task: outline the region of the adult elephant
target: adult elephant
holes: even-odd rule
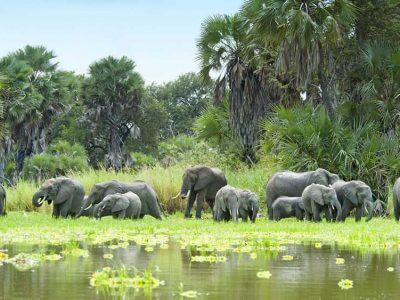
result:
[[[115,180],[111,181],[95,184],[91,190],[85,202],[82,206],[78,215],[79,216],[84,215],[84,211],[90,209],[92,205],[100,203],[106,196],[118,193],[123,194],[128,192],[132,192],[139,196],[141,203],[141,207],[140,218],[142,218],[146,215],[150,215],[157,219],[161,219],[161,211],[157,195],[153,188],[150,185],[143,181],[135,181],[131,183],[123,182]]]
[[[393,189],[393,207],[394,219],[397,221],[399,221],[400,217],[400,178],[398,178],[394,184]]]
[[[32,198],[32,202],[35,207],[40,207],[46,200],[49,205],[53,202],[53,216],[57,218],[61,216],[61,217],[65,218],[69,216],[74,217],[79,213],[85,193],[82,185],[79,181],[65,177],[59,177],[46,180],[39,189],[35,193]]]
[[[327,186],[331,185],[336,182],[340,179],[338,175],[321,168],[316,169],[318,170],[312,171],[299,173],[288,171],[281,171],[276,173],[272,176],[269,179],[266,186],[266,196],[269,220],[273,220],[272,205],[277,198],[282,196],[295,197],[300,197],[305,188],[313,183],[322,185]]]
[[[372,192],[369,186],[363,182],[358,180],[354,180],[348,182],[341,180],[332,185],[332,187],[336,192],[338,199],[341,204],[342,208],[342,215],[340,219],[341,221],[345,221],[351,210],[355,209],[355,221],[357,222],[361,220],[363,209],[364,206],[367,211],[368,215],[366,219],[366,222],[370,221],[373,216],[374,208],[373,200],[372,196]]]
[[[6,211],[6,193],[4,187],[0,185],[0,216],[5,216],[7,214]]]
[[[321,215],[322,211],[326,211],[326,217],[327,221],[330,221],[330,206],[334,207],[337,211],[337,221],[341,220],[342,210],[341,205],[333,188],[318,184],[312,184],[305,188],[302,194],[302,199],[305,211],[305,220],[311,220],[311,215],[314,222],[321,222]]]
[[[192,167],[188,167],[184,172],[183,177],[183,181],[180,194],[183,199],[186,198],[189,192],[189,197],[187,203],[185,213],[185,218],[191,217],[190,212],[197,197],[196,218],[200,219],[204,198],[212,210],[216,194],[221,187],[227,185],[227,181],[224,174],[220,169],[200,165]]]
[[[95,210],[94,208],[93,215],[98,219],[104,216],[111,216],[118,219],[136,219],[140,218],[141,208],[141,201],[135,193],[131,192],[126,192],[128,193],[122,194],[118,193],[106,196],[99,204],[95,205]]]

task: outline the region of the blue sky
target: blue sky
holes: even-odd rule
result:
[[[137,65],[137,69],[143,76],[147,83],[155,82],[160,83],[174,79],[181,73],[198,70],[198,63],[195,59],[196,53],[195,41],[199,34],[201,22],[210,15],[221,13],[235,13],[240,7],[243,0],[118,0],[6,0],[0,2],[0,57],[27,44],[36,45],[43,45],[50,49],[55,51],[61,68],[65,70],[73,70],[79,73],[85,73],[90,63],[98,59],[108,55],[120,56],[125,55],[133,59]]]

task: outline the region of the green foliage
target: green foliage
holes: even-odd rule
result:
[[[45,153],[38,154],[31,157],[26,161],[23,171],[23,177],[33,180],[40,181],[45,178],[57,177],[58,176],[65,175],[69,172],[74,171],[80,171],[88,168],[87,156],[85,150],[81,145],[75,144],[72,145],[65,141],[60,141],[53,145],[49,146]]]
[[[153,166],[156,164],[156,160],[153,156],[144,154],[145,153],[137,152],[133,152],[132,151],[131,156],[134,162],[134,167],[138,169],[146,166]]]
[[[298,171],[312,170],[321,167],[339,174],[341,178],[348,180],[359,179],[370,185],[377,199],[388,201],[388,187],[400,174],[400,163],[398,159],[400,152],[398,145],[400,141],[399,136],[385,135],[378,130],[379,126],[372,121],[364,121],[350,122],[339,117],[334,121],[329,118],[323,108],[319,107],[313,108],[309,105],[293,107],[289,109],[278,107],[273,117],[263,123],[263,128],[265,132],[262,144],[264,153],[273,153],[277,156],[279,163],[283,168]]]

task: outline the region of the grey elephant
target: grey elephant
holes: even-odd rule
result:
[[[305,211],[305,219],[309,220],[313,219],[316,223],[321,221],[321,215],[322,211],[326,212],[327,221],[330,221],[331,211],[331,206],[337,210],[337,216],[336,220],[338,221],[341,219],[342,211],[341,206],[334,189],[320,184],[312,184],[305,188],[302,194],[302,199]]]
[[[3,186],[0,185],[0,216],[5,216],[7,214],[6,211],[6,192]]]
[[[140,218],[141,210],[141,200],[134,192],[128,192],[123,194],[119,193],[108,195],[94,208],[93,215],[98,219],[104,216],[109,216],[110,214],[113,218],[124,219],[136,219]]]
[[[254,223],[259,209],[258,198],[256,194],[248,190],[244,190],[233,187],[229,185],[226,185],[219,190],[216,195],[215,200],[213,211],[213,216],[214,220],[219,221],[227,221],[231,219],[237,222],[240,217],[243,221],[247,221],[248,217]]]
[[[393,202],[394,216],[396,221],[399,221],[400,217],[400,178],[398,178],[395,183],[393,189]]]
[[[337,197],[342,207],[342,214],[340,220],[344,221],[349,214],[351,210],[355,209],[355,221],[357,222],[361,220],[362,215],[364,206],[368,214],[366,221],[368,222],[373,217],[374,207],[372,195],[372,191],[368,185],[361,181],[357,180],[347,182],[342,180],[340,180],[332,185],[332,188],[336,191]]]
[[[61,217],[65,218],[69,216],[74,217],[79,213],[85,193],[82,185],[79,181],[65,177],[58,177],[46,180],[39,189],[35,193],[32,198],[32,202],[35,207],[40,207],[46,200],[49,205],[53,202],[53,216],[57,218]]]
[[[100,203],[106,196],[118,193],[123,194],[129,192],[129,191],[137,194],[141,201],[141,209],[140,218],[142,218],[146,215],[150,215],[157,219],[161,219],[161,211],[157,195],[153,188],[150,185],[143,181],[135,181],[131,183],[128,183],[115,180],[105,182],[94,185],[89,194],[87,198],[81,207],[78,216],[83,216],[85,211],[90,209],[94,205]]]
[[[199,166],[189,167],[184,171],[183,177],[183,181],[180,194],[183,199],[186,198],[189,192],[189,197],[187,203],[185,213],[185,218],[191,217],[191,210],[196,199],[197,199],[196,218],[200,219],[204,198],[212,210],[216,194],[221,187],[227,185],[227,181],[223,172],[217,168],[212,168],[205,166],[197,165]]]
[[[306,187],[313,183],[320,184],[326,186],[328,186],[334,183],[340,179],[338,175],[331,173],[324,169],[318,168],[317,170],[313,171],[298,173],[293,172],[289,171],[281,171],[276,173],[272,176],[269,179],[266,186],[266,197],[268,212],[269,219],[272,220],[273,219],[272,210],[272,205],[277,198],[281,196],[300,197],[302,193]]]
[[[305,210],[303,202],[302,197],[292,197],[282,196],[277,198],[272,205],[273,220],[278,221],[284,218],[296,217],[297,220],[304,220]]]

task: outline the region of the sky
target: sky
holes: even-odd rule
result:
[[[100,58],[110,55],[120,57],[124,55],[134,60],[137,66],[137,71],[141,73],[147,83],[163,83],[174,79],[184,72],[197,71],[199,67],[196,58],[196,40],[199,35],[202,21],[210,15],[219,14],[231,14],[238,11],[243,0],[106,0],[0,0],[0,57],[28,44],[33,45],[42,45],[55,52],[61,69],[74,71],[78,73],[87,73],[89,65]]]

